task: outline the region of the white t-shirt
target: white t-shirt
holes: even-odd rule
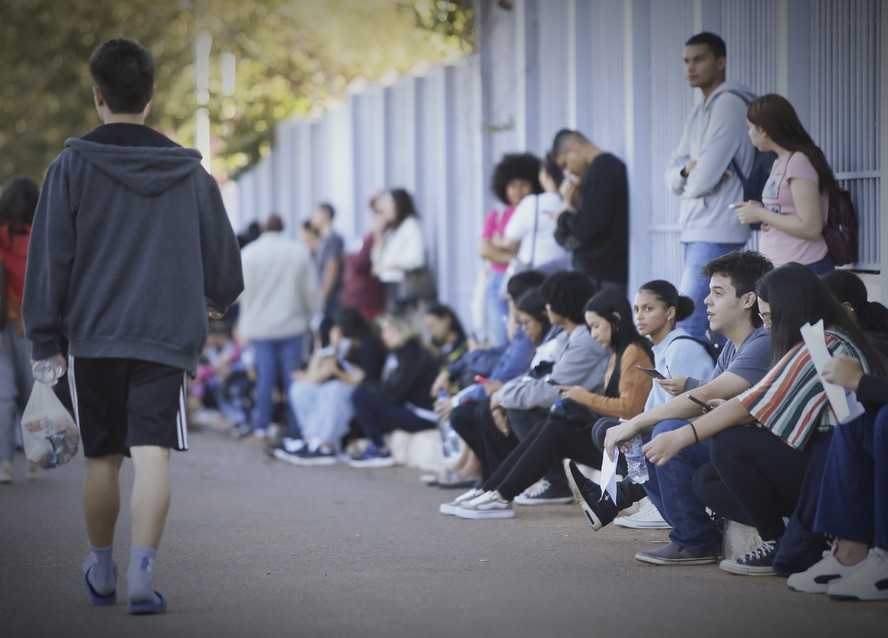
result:
[[[562,198],[556,193],[545,192],[538,195],[528,195],[517,206],[505,229],[504,236],[508,240],[521,242],[516,258],[523,264],[537,266],[563,257],[568,253],[553,239],[557,224],[550,218],[550,213],[559,211],[562,207]],[[534,216],[537,216],[536,229],[536,240],[534,245]]]
[[[381,281],[387,283],[395,283],[403,280],[405,271],[419,268],[425,264],[425,245],[421,228],[416,218],[412,216],[406,218],[396,229],[388,231],[381,250],[374,250],[371,255],[374,266],[380,269],[378,276]]]

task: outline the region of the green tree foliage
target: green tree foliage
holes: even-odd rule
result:
[[[138,40],[154,54],[157,64],[157,91],[147,123],[185,145],[194,145],[196,112],[194,40],[204,30],[212,35],[209,113],[213,140],[214,172],[222,179],[248,167],[271,148],[276,123],[291,116],[317,113],[342,97],[353,78],[376,79],[388,71],[408,72],[420,62],[435,63],[471,49],[473,39],[471,0],[398,2],[390,0],[138,0],[114,1],[0,0],[0,50],[3,56],[3,70],[0,74],[0,184],[17,172],[41,178],[49,163],[62,150],[65,138],[79,136],[99,124],[92,102],[87,61],[97,45],[111,37],[126,37]],[[237,61],[236,90],[232,96],[222,96],[220,61],[223,52],[233,53]]]

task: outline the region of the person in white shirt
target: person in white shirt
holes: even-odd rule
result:
[[[543,189],[543,193],[527,195],[518,204],[505,229],[504,236],[496,238],[497,246],[510,252],[514,258],[515,270],[532,268],[548,274],[561,270],[568,270],[572,267],[570,254],[556,242],[554,235],[556,228],[552,213],[558,213],[563,207],[563,202],[559,193],[559,188],[564,174],[551,155],[547,154],[540,166],[538,178]]]
[[[308,249],[300,242],[283,235],[283,221],[274,213],[267,221],[260,237],[243,249],[244,291],[240,298],[239,331],[243,339],[250,342],[254,350],[256,378],[256,410],[251,441],[260,442],[265,441],[273,410],[273,389],[276,384],[285,396],[292,372],[301,365],[303,354],[303,340],[313,314],[319,310],[318,277]],[[299,429],[292,412],[287,410],[288,436],[298,438]]]
[[[387,225],[374,228],[374,241],[371,257],[373,265],[373,272],[386,286],[387,306],[391,309],[398,305],[398,284],[403,282],[408,272],[422,267],[426,264],[424,239],[412,197],[406,190],[398,188],[387,191],[380,195],[376,202],[377,210]]]

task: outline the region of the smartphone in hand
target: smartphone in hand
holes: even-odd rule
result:
[[[551,377],[546,377],[545,379],[546,383],[553,386],[557,386],[562,385]]]
[[[655,369],[646,368],[636,364],[635,368],[637,368],[649,376],[654,379],[665,379],[666,377],[661,373]]]
[[[475,375],[474,378],[475,381],[483,385],[490,383],[489,379],[486,378],[480,375]]]
[[[712,407],[702,401],[701,401],[692,395],[686,395],[690,400],[699,405],[704,413],[707,413],[713,409]]]

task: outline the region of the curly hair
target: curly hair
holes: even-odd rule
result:
[[[540,287],[540,291],[552,311],[566,318],[573,323],[579,325],[584,325],[584,308],[587,301],[596,294],[596,288],[593,282],[585,275],[578,271],[559,271],[546,278]]]
[[[505,154],[494,169],[491,180],[491,190],[503,204],[509,205],[506,192],[509,182],[516,179],[527,181],[531,184],[533,193],[538,194],[543,190],[539,182],[538,174],[540,167],[540,159],[530,153],[523,153],[519,154]]]

